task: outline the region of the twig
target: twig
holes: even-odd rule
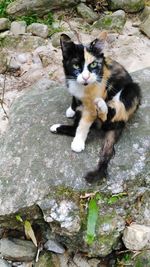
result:
[[[0,104],[7,119],[9,119],[9,117],[4,107],[5,102],[4,101],[5,92],[6,84],[6,75],[8,68],[8,67],[10,64],[12,58],[11,57],[7,65],[4,77],[4,81],[2,91],[2,98],[0,98]]]
[[[82,44],[82,42],[80,34],[74,29],[72,27],[70,23],[70,22],[65,19],[64,20],[68,25],[71,31],[74,32],[75,35],[79,43]]]

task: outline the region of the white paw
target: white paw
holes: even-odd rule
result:
[[[81,138],[75,137],[72,142],[71,145],[71,149],[76,152],[80,152],[85,149],[85,142],[80,139]]]
[[[66,111],[66,116],[67,118],[71,118],[74,117],[75,113],[75,112],[71,107],[71,105]]]
[[[107,115],[108,111],[108,108],[106,102],[101,98],[96,98],[95,101],[94,101],[97,107],[102,113],[106,113]]]
[[[55,124],[50,127],[50,131],[53,133],[57,133],[57,128],[61,126],[61,124]]]

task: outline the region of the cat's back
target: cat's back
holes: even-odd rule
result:
[[[105,62],[104,64],[106,68],[109,72],[109,82],[115,83],[120,82],[124,83],[128,83],[132,82],[132,79],[129,73],[128,72],[121,64],[109,57],[106,57],[104,62]]]

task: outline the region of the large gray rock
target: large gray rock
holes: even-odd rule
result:
[[[93,27],[100,28],[98,29],[103,29],[111,31],[121,32],[122,31],[126,21],[126,16],[124,11],[123,10],[119,10],[117,11],[112,14],[108,15],[106,15],[102,17],[93,24]]]
[[[110,10],[115,10],[122,9],[127,12],[132,13],[137,12],[143,9],[145,4],[144,1],[145,0],[120,0],[122,1],[114,0],[109,0],[108,2],[108,6]]]
[[[80,3],[77,7],[77,11],[79,15],[89,23],[91,23],[97,20],[99,16],[98,16],[96,12],[93,11],[93,10],[83,3]]]
[[[36,13],[40,16],[42,16],[53,10],[59,9],[63,8],[77,5],[79,2],[79,0],[63,0],[65,1],[59,0],[54,1],[50,0],[25,0],[27,1],[20,0],[16,0],[9,4],[7,8],[7,13],[10,15],[17,16],[21,16],[26,14],[30,14],[32,12]]]
[[[0,162],[0,227],[3,227],[5,220],[9,221],[8,227],[13,227],[11,222],[12,218],[16,222],[15,215],[12,214],[24,207],[27,211],[31,205],[35,204],[41,207],[45,221],[49,223],[57,235],[57,241],[74,251],[79,247],[85,252],[92,256],[105,256],[112,252],[118,245],[118,241],[125,226],[125,219],[127,215],[132,217],[134,221],[140,224],[149,224],[150,212],[150,206],[149,187],[150,183],[149,174],[149,125],[150,121],[149,114],[149,81],[150,69],[144,69],[133,74],[135,80],[141,84],[143,93],[143,101],[139,110],[127,127],[121,139],[116,147],[116,154],[109,167],[109,177],[98,185],[88,185],[85,181],[83,177],[87,171],[94,168],[98,159],[101,142],[98,130],[92,131],[88,138],[85,151],[79,154],[72,152],[70,146],[72,138],[51,134],[48,129],[52,124],[68,122],[68,120],[65,116],[65,111],[70,103],[70,98],[66,90],[61,85],[57,86],[49,80],[41,80],[34,85],[22,96],[15,101],[11,108],[10,115],[10,122],[7,131],[0,141],[0,149],[1,153]],[[101,196],[98,201],[99,209],[98,220],[96,226],[96,235],[95,240],[90,247],[85,243],[86,228],[87,199],[83,200],[80,197],[83,192],[94,192],[98,190]],[[119,193],[127,191],[127,196],[117,198],[111,195]],[[142,206],[137,205],[136,200],[142,195]],[[33,216],[33,211],[29,213]],[[19,214],[24,213],[21,210]]]

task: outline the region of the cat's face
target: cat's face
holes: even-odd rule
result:
[[[61,34],[61,45],[63,57],[63,64],[66,77],[67,80],[73,80],[80,84],[85,85],[92,84],[96,82],[100,82],[102,78],[103,54],[103,52],[104,40],[100,39],[96,39],[88,45],[86,46],[81,45],[83,44],[76,44],[73,42],[71,40],[67,35],[63,34],[62,36]]]

